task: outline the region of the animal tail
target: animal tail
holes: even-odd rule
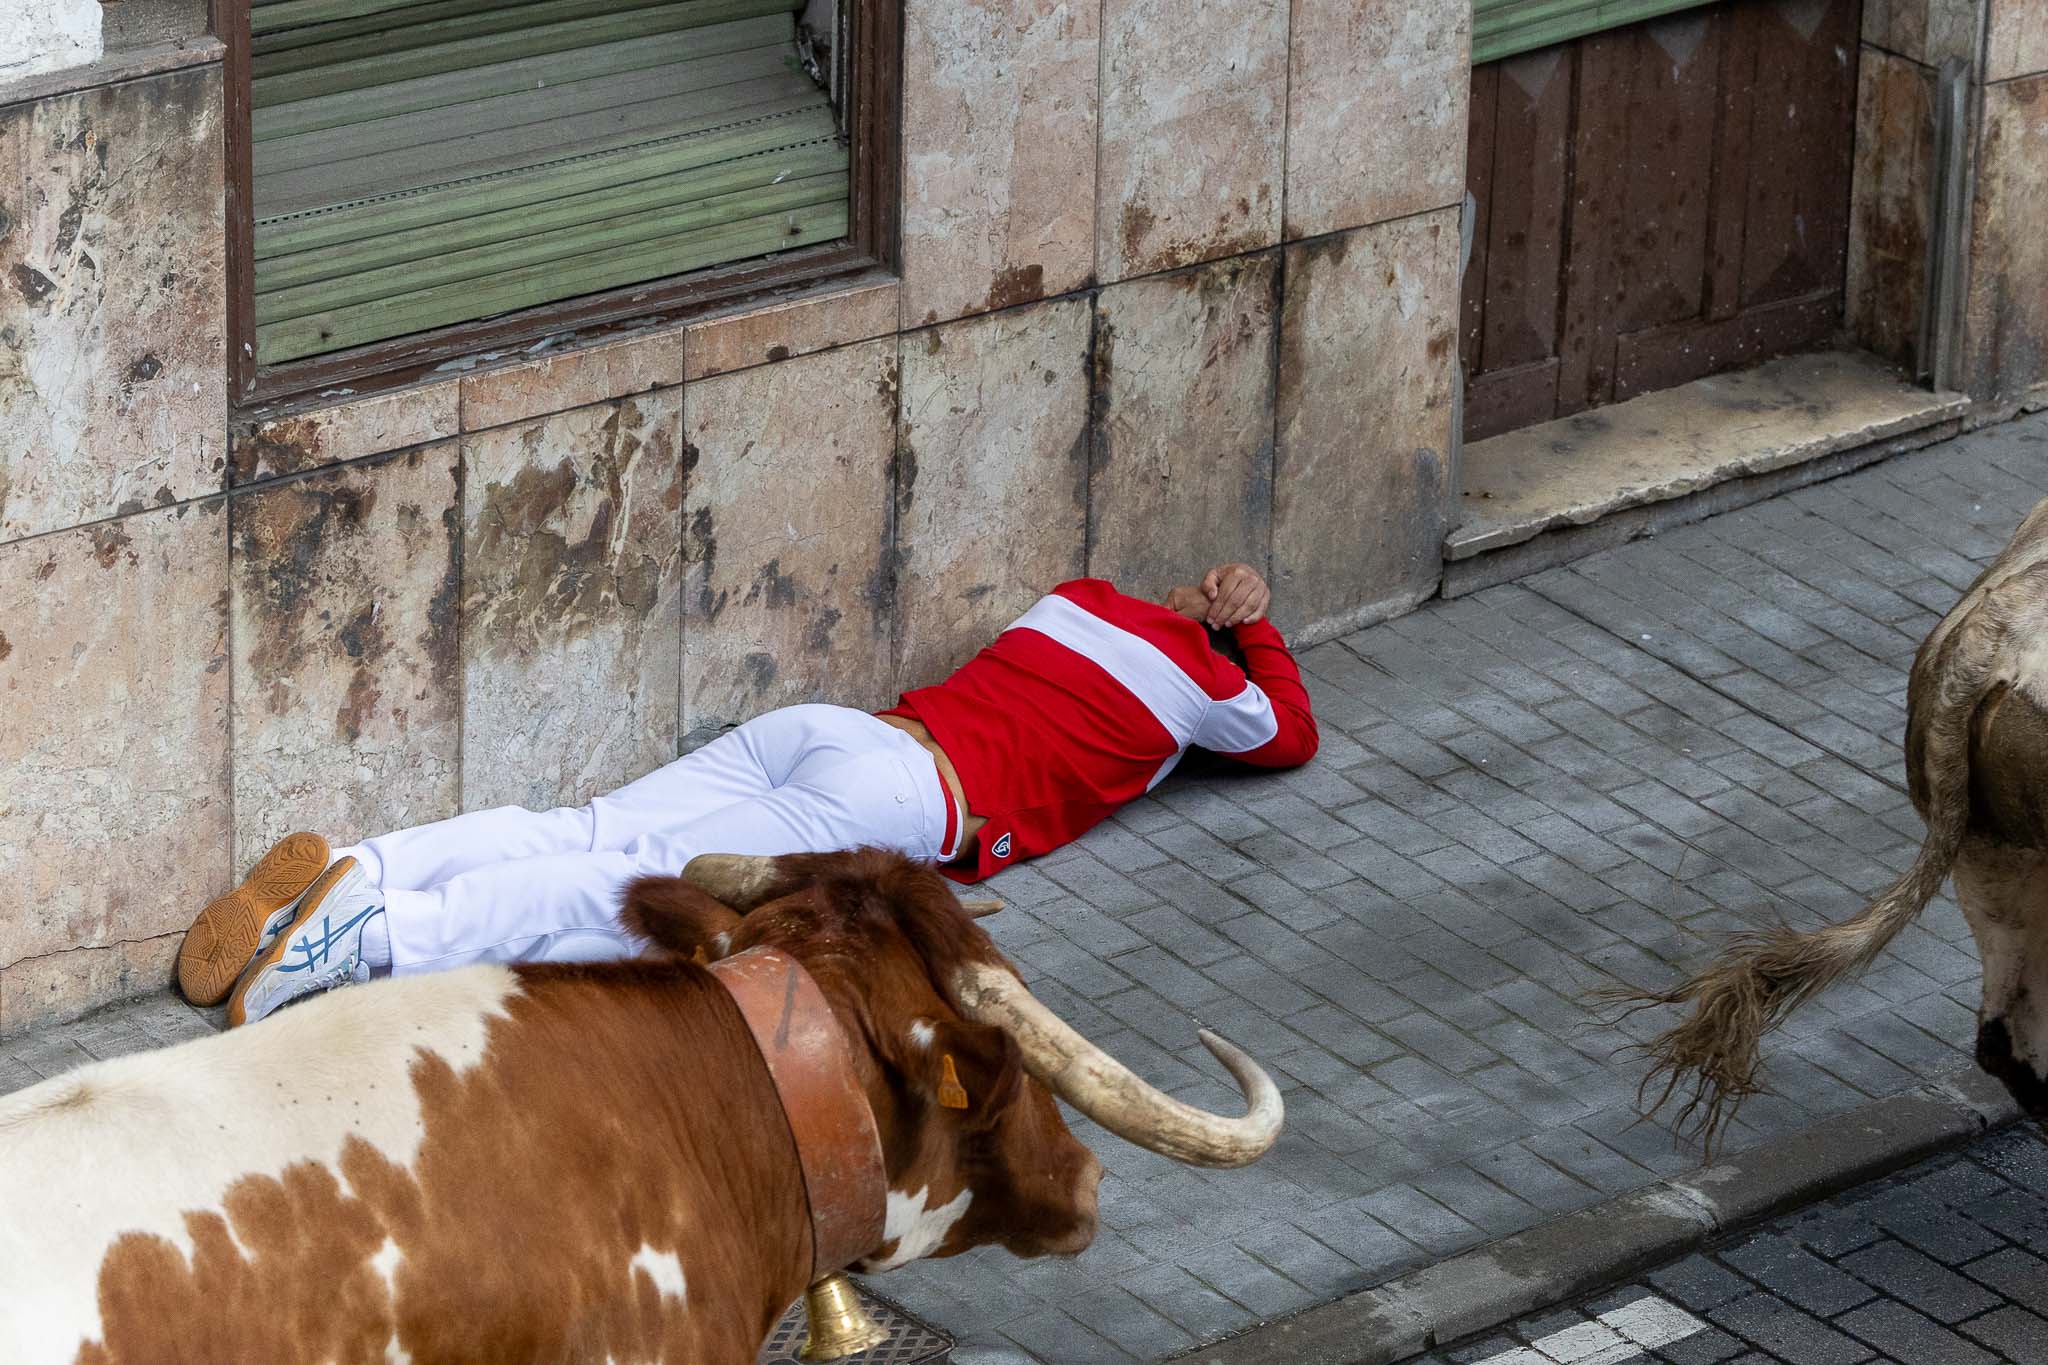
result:
[[[1691,1013],[1645,1046],[1652,1063],[1639,1091],[1639,1102],[1661,1084],[1661,1091],[1644,1112],[1655,1112],[1678,1095],[1685,1097],[1676,1127],[1697,1126],[1709,1151],[1743,1100],[1757,1091],[1761,1041],[1796,1008],[1831,985],[1864,970],[1924,908],[1948,876],[1964,838],[1969,816],[1969,736],[1974,697],[1946,695],[1930,699],[1926,727],[1909,738],[1908,750],[1927,786],[1923,807],[1928,833],[1911,867],[1850,919],[1801,932],[1787,925],[1734,936],[1717,958],[1672,988],[1659,992],[1618,991],[1608,996],[1635,1009],[1661,1005],[1691,1006]],[[1940,688],[1944,693],[1973,691],[1965,686]]]

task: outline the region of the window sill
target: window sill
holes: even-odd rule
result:
[[[106,53],[94,62],[0,84],[0,106],[27,103],[166,73],[187,67],[223,62],[225,46],[214,36],[201,34],[185,39]]]
[[[481,353],[448,363],[412,384],[363,394],[340,389],[245,409],[233,421],[233,482],[249,483],[560,412],[896,334],[899,281],[879,269],[852,278],[757,298],[689,319],[587,338],[572,334],[546,339],[544,354],[524,347],[515,352]]]

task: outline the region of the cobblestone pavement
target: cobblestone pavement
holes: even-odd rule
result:
[[[1043,999],[1146,1075],[1187,1100],[1229,1109],[1236,1095],[1196,1040],[1197,1023],[1218,1029],[1268,1062],[1285,1088],[1289,1124],[1276,1150],[1253,1168],[1225,1173],[1178,1167],[1077,1123],[1108,1167],[1098,1243],[1075,1261],[1020,1262],[994,1251],[905,1267],[876,1287],[960,1339],[962,1365],[1035,1358],[1058,1365],[1154,1360],[1699,1165],[1700,1153],[1633,1108],[1642,1063],[1621,1051],[1661,1025],[1658,1016],[1606,1021],[1582,1001],[1588,987],[1664,984],[1731,930],[1784,918],[1802,926],[1849,913],[1908,863],[1923,834],[1900,784],[1906,670],[1919,641],[2048,488],[2048,414],[1948,442],[1858,473],[1358,632],[1301,656],[1324,733],[1318,760],[1293,774],[1182,773],[1071,847],[994,881],[1010,908],[987,923]],[[1978,970],[1964,921],[1945,898],[1860,983],[1835,990],[1796,1018],[1768,1053],[1776,1094],[1750,1102],[1727,1140],[1731,1152],[1967,1066]],[[194,1012],[157,1000],[0,1047],[0,1091],[83,1060],[207,1028]]]
[[[1859,1365],[1866,1361],[1910,1365],[2035,1365],[2048,1359],[2048,1261],[2037,1255],[2048,1236],[2048,1149],[2037,1130],[2022,1125],[1982,1138],[1965,1153],[1944,1156],[1778,1220],[1708,1251],[1683,1258],[1613,1291],[1521,1320],[1502,1332],[1450,1349],[1413,1358],[1409,1365],[1736,1365]]]

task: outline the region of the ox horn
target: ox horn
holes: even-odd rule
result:
[[[745,914],[763,902],[777,878],[777,859],[771,856],[706,853],[692,857],[681,872],[682,879],[738,913]]]
[[[1200,1040],[1234,1077],[1247,1101],[1247,1112],[1237,1119],[1210,1113],[1163,1094],[1068,1025],[1028,991],[1014,974],[990,963],[963,967],[953,982],[965,1018],[1000,1027],[1017,1042],[1028,1071],[1078,1110],[1119,1137],[1178,1161],[1208,1167],[1239,1167],[1255,1161],[1276,1142],[1284,1117],[1283,1101],[1272,1079],[1246,1052],[1204,1028]]]

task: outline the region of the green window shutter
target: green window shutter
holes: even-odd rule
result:
[[[1472,60],[1475,65],[1705,4],[1712,0],[1474,0]]]
[[[848,155],[829,96],[798,62],[795,17],[799,0],[258,0],[251,8],[257,360],[276,364],[837,238],[848,232]]]

